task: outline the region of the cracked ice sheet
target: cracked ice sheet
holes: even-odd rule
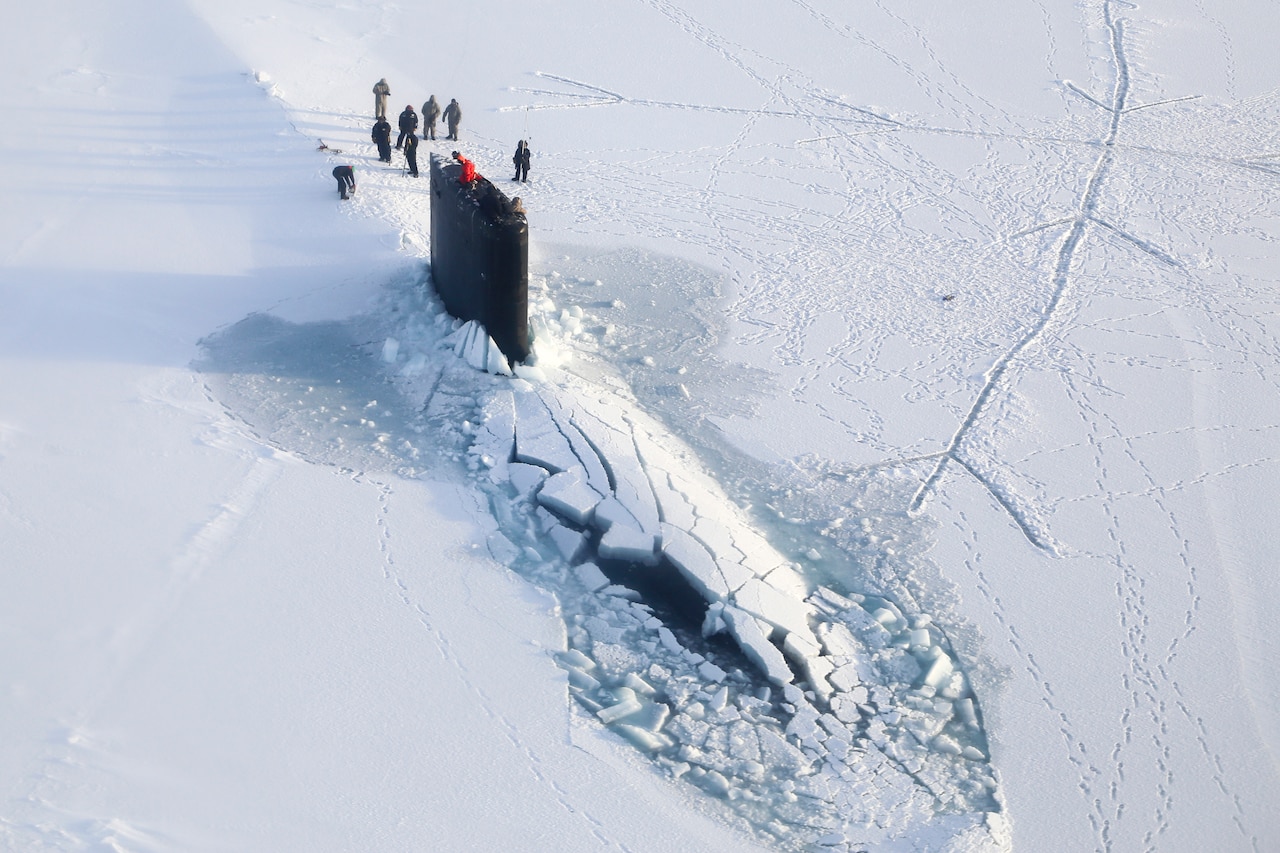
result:
[[[809,382],[797,428],[834,422],[819,449],[839,458],[879,441],[878,456],[913,438],[909,423],[965,408],[968,380],[991,355],[974,342],[1008,340],[1010,330],[1035,313],[1044,256],[1001,239],[1071,207],[1081,159],[1062,138],[1081,135],[1093,143],[1107,116],[1054,82],[1072,81],[1104,100],[1115,78],[1101,30],[1102,5],[1052,2],[1010,11],[1006,4],[947,9],[926,17],[889,2],[854,23],[812,5],[754,36],[750,25],[769,14],[690,12],[673,20],[645,7],[608,11],[595,42],[570,44],[549,27],[465,70],[465,85],[509,95],[511,107],[542,98],[512,91],[512,82],[552,61],[574,65],[565,73],[619,89],[682,93],[688,101],[751,108],[764,103],[819,103],[855,79],[862,89],[848,101],[928,125],[916,133],[800,142],[831,131],[794,118],[720,114],[704,119],[686,107],[611,107],[533,113],[545,150],[588,152],[556,173],[559,192],[540,195],[538,217],[546,233],[598,242],[629,240],[731,266],[736,291],[726,312],[748,319],[723,338],[730,355],[786,371],[802,347],[806,364],[785,376],[789,387]],[[1267,153],[1274,138],[1273,8],[1264,4],[1174,4],[1152,11],[1112,2],[1133,45],[1135,98],[1195,92],[1220,113],[1205,120],[1197,104],[1171,110],[1142,159],[1193,136],[1214,154]],[[318,38],[360,56],[358,36],[315,6],[272,19],[261,5],[231,1],[203,6],[217,33],[255,67],[269,68],[305,119],[315,107],[340,117],[363,115],[365,94],[304,43]],[[1204,486],[1208,515],[1227,536],[1190,524],[1198,574],[1257,584],[1250,567],[1275,565],[1274,538],[1247,535],[1267,527],[1274,477],[1254,479],[1231,443],[1209,441]],[[1271,194],[1264,182],[1224,194],[1216,173],[1194,204],[1174,207],[1180,188],[1147,195],[1155,222],[1166,224],[1190,211],[1200,223],[1186,253],[1268,283],[1275,269],[1274,220],[1231,221],[1225,208],[1246,209]],[[875,375],[882,326],[961,369],[932,381],[910,361],[892,360],[890,376]],[[579,70],[606,67],[618,44],[648,40],[677,58],[605,81]],[[1035,778],[1026,784],[1020,848],[1043,849],[1064,837],[1034,811]],[[1241,816],[1208,801],[1201,816],[1231,838],[1237,816],[1254,836],[1274,838],[1251,805]],[[1227,766],[1224,785],[1274,801],[1275,776]],[[1246,684],[1276,684],[1266,671],[1263,676],[1209,685],[1191,709],[1215,717],[1215,698]],[[1235,351],[1256,353],[1273,376],[1275,333],[1245,332]],[[271,243],[237,240],[218,256],[237,273]],[[409,56],[414,10],[396,9],[385,32]],[[1258,298],[1227,283],[1213,298],[1257,316]],[[928,128],[1006,133],[1006,140],[954,145],[955,134],[929,134]],[[1008,605],[1011,593],[1037,594],[1009,571],[996,589],[971,582]],[[1137,553],[1148,517],[1109,528]],[[618,193],[591,193],[604,170],[626,183],[628,204],[617,204]],[[984,205],[993,233],[973,238],[972,223],[948,224]],[[983,35],[998,30],[1010,33],[1010,51],[979,53]],[[834,311],[846,311],[852,347],[832,346],[839,323],[822,319]],[[756,89],[778,66],[800,70],[787,87]],[[519,112],[491,114],[503,138],[519,136]],[[289,162],[284,194],[303,184],[314,169]],[[1009,519],[997,515],[973,535],[998,541]],[[1245,630],[1240,645],[1270,653],[1269,634]],[[1036,662],[1052,656],[1066,630],[1035,644]],[[1090,826],[1087,797],[1044,801],[1083,807],[1072,826]],[[461,27],[474,9],[442,10],[448,28]],[[414,221],[411,205],[382,202],[401,223]],[[638,151],[611,143],[623,137],[661,140]],[[975,520],[986,499],[978,488],[962,508]],[[1145,190],[1127,181],[1116,198],[1134,204]],[[695,193],[649,192],[671,186],[674,170]],[[1128,777],[1154,790],[1159,780],[1128,765]],[[1132,114],[1132,128],[1146,133],[1154,109]],[[363,123],[333,131],[366,145]],[[1003,644],[1003,621],[989,612],[983,624]],[[21,246],[24,259],[51,260],[36,242]],[[1126,809],[1128,827],[1163,809]],[[1178,814],[1197,809],[1197,797],[1174,799]],[[1108,276],[1096,289],[1126,287],[1125,277]],[[136,252],[111,254],[116,265],[135,264]],[[13,214],[25,230],[32,216],[24,203]],[[792,238],[798,225],[810,227],[802,247]],[[955,291],[961,304],[939,305],[940,296]],[[1047,148],[1034,140],[1045,129],[1056,139]],[[506,150],[488,147],[493,162],[505,163]],[[1005,559],[1022,566],[1015,539]],[[1239,595],[1246,606],[1276,596]],[[330,294],[345,297],[361,289],[334,286]],[[95,69],[85,67],[67,78],[79,83]],[[1116,719],[1122,709],[1106,707],[1096,716]],[[1254,392],[1238,399],[1269,400],[1275,394]],[[1092,754],[1105,754],[1115,740],[1102,740]],[[1076,847],[1100,846],[1087,832]],[[955,566],[970,556],[957,545]],[[1203,596],[1198,614],[1217,604]],[[1047,826],[1045,840],[1025,835]],[[815,328],[818,347],[803,344]]]
[[[918,796],[917,786],[926,786],[943,806],[983,812],[985,796],[972,801],[961,791],[982,791],[995,782],[986,775],[985,753],[968,742],[974,734],[954,727],[952,701],[913,695],[908,688],[929,673],[930,691],[967,691],[963,681],[953,681],[949,657],[934,657],[928,630],[921,628],[911,633],[924,635],[916,654],[928,651],[931,657],[918,661],[905,651],[908,623],[899,609],[880,599],[869,604],[904,642],[889,650],[890,632],[858,604],[826,590],[821,595],[823,616],[845,620],[874,644],[866,648],[848,632],[844,657],[823,657],[808,622],[820,616],[804,601],[809,585],[752,527],[721,491],[701,473],[697,462],[677,449],[657,454],[656,425],[637,410],[627,417],[648,434],[646,476],[664,479],[651,460],[676,460],[687,480],[702,482],[691,512],[706,519],[715,518],[722,537],[750,543],[754,552],[774,554],[765,565],[779,565],[761,581],[735,562],[721,561],[685,531],[664,525],[675,559],[710,603],[720,598],[713,581],[732,568],[748,581],[730,600],[735,606],[713,608],[706,620],[711,630],[727,630],[763,681],[789,692],[786,697],[823,728],[809,745],[822,773],[832,777],[823,785],[825,808],[848,801],[847,774],[855,774],[858,751],[873,748],[854,729],[865,714],[883,710],[876,742],[895,752],[896,772],[904,777],[888,783]],[[716,749],[704,737],[724,736],[723,730],[698,731],[706,726],[700,701],[686,707],[688,687],[653,657],[659,644],[617,620],[635,596],[621,586],[607,586],[607,579],[593,567],[584,565],[575,571],[588,591],[597,590],[613,604],[597,604],[570,588],[561,595],[566,608],[597,608],[595,616],[570,615],[570,638],[579,662],[569,666],[575,698],[600,719],[645,751],[661,753],[659,761],[676,761],[672,769],[694,761],[697,785],[716,796],[724,796],[750,781],[737,769],[717,764]],[[668,692],[676,710],[671,732],[636,729],[628,720],[641,711],[620,673],[631,679],[651,661],[650,676]],[[589,399],[606,406],[614,404],[602,390],[572,375],[555,373],[558,386],[536,386],[539,393],[558,395],[548,408],[561,412],[572,388],[577,399]],[[791,685],[793,672],[771,636],[775,633],[801,671],[823,681],[813,688],[841,717],[810,710],[800,690]],[[695,665],[703,658],[684,649],[670,631],[645,611],[644,624],[651,631],[656,624],[660,645]],[[892,821],[874,817],[885,832],[916,832],[931,819],[918,811],[910,818],[900,811]],[[779,825],[809,822],[788,811],[785,789],[766,794],[778,797]],[[552,476],[544,490],[553,498],[557,479],[586,488],[576,470]],[[598,546],[601,557],[618,556],[608,542],[613,531],[633,529],[616,520]],[[611,469],[625,468],[617,454],[634,452],[635,447],[612,443],[613,456],[601,461]],[[724,669],[703,661],[698,674],[718,684],[726,678]],[[894,801],[862,802],[868,816],[895,811]],[[621,507],[611,496],[597,506],[592,524],[600,528],[602,508],[611,502],[615,508],[604,514],[620,519]],[[704,701],[717,714],[725,710],[728,687]],[[902,749],[916,750],[923,742],[936,755],[915,757],[903,764]],[[948,765],[942,754],[956,754],[968,749],[965,760]],[[877,660],[874,670],[861,666],[864,654]],[[767,705],[749,694],[735,701]],[[778,720],[768,717],[752,725],[781,725]],[[739,689],[744,676],[735,672],[729,680]],[[603,657],[600,673],[587,653]],[[649,542],[635,556],[648,557]],[[674,448],[680,443],[669,435],[664,440]],[[967,716],[974,730],[979,728],[972,712]],[[827,675],[839,675],[828,686]]]

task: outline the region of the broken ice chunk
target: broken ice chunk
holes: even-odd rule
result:
[[[587,474],[587,482],[604,495],[612,491],[607,470],[608,461],[602,458],[591,441],[574,423],[574,403],[571,397],[554,388],[543,389],[541,399],[556,427],[569,443],[572,450]]]
[[[662,734],[637,726],[623,723],[619,723],[613,728],[639,748],[651,752],[672,746],[672,741]]]
[[[817,626],[817,635],[828,655],[853,657],[860,653],[861,647],[848,628],[844,624],[821,622]]]
[[[952,659],[939,647],[934,646],[931,651],[934,657],[923,678],[922,684],[936,689],[950,678],[954,670]]]
[[[794,677],[782,654],[768,639],[769,626],[748,613],[733,607],[724,607],[724,613],[729,629],[743,652],[769,680],[779,685],[789,684]]]
[[[716,518],[703,515],[698,518],[690,533],[702,542],[718,561],[740,562],[743,556],[742,552],[735,547],[731,530],[725,523]],[[699,504],[701,511],[706,512],[709,507]]]
[[[586,525],[590,519],[595,506],[599,503],[603,496],[584,481],[582,469],[578,467],[572,467],[549,478],[537,495],[538,503],[577,525]]]
[[[637,602],[642,599],[641,594],[637,591],[623,585],[617,584],[612,584],[603,589],[602,594],[630,601]]]
[[[771,571],[763,578],[766,583],[784,593],[803,599],[808,595],[809,585],[790,563],[779,566]]]
[[[849,663],[837,668],[829,675],[828,679],[835,688],[843,692],[848,692],[861,683],[857,664]]]
[[[568,441],[557,426],[538,394],[530,390],[514,394],[516,420],[515,429],[517,461],[538,465],[554,473],[561,472],[580,464]]]
[[[821,602],[833,615],[842,611],[851,609],[856,606],[853,601],[826,587],[819,587],[816,591],[813,599],[815,603]]]
[[[468,321],[454,340],[454,353],[476,369],[499,375],[511,375],[511,371],[505,357],[482,325],[476,321]]]
[[[802,744],[811,748],[820,748],[821,741],[827,739],[817,724],[819,715],[811,706],[803,706],[798,709],[786,726],[785,733],[788,737],[794,737]]]
[[[511,462],[508,467],[508,477],[512,486],[520,496],[527,496],[532,495],[548,476],[548,472],[542,467],[521,462]]]
[[[644,681],[640,676],[635,673],[628,673],[624,680],[624,685],[640,695],[651,696],[656,693],[656,689],[651,685]]]
[[[678,654],[684,652],[685,650],[673,633],[667,627],[663,626],[658,629],[659,640],[663,647],[669,651]]]
[[[793,660],[800,662],[812,657],[817,657],[820,653],[820,649],[810,633],[791,632],[787,634],[783,644],[783,649]]]
[[[708,770],[702,778],[702,783],[705,789],[714,796],[724,797],[728,795],[730,790],[730,785],[728,781],[722,774],[715,770]]]
[[[886,607],[881,607],[872,613],[872,617],[886,629],[891,632],[895,632],[903,626],[898,614]]]
[[[670,716],[670,707],[664,703],[639,700],[642,706],[640,710],[628,717],[627,724],[653,732],[658,732],[664,727]]]
[[[763,577],[786,565],[787,561],[780,552],[773,548],[763,536],[744,524],[735,524],[730,533],[733,544],[743,555],[741,562],[749,570],[758,577]]]
[[[633,426],[632,435],[638,456],[662,518],[683,528],[691,528],[697,519],[689,498],[673,479],[670,472],[686,471],[690,464],[679,459],[669,450],[658,443],[646,432]]]
[[[727,631],[727,625],[723,617],[723,602],[713,602],[708,608],[704,616],[701,632],[703,637],[711,637]]]
[[[829,657],[821,656],[818,643],[810,633],[791,632],[787,634],[783,642],[783,653],[799,667],[804,677],[816,694],[824,702],[828,701],[833,691],[827,677],[835,666]]]
[[[887,645],[891,638],[889,630],[861,606],[855,606],[839,613],[839,618],[853,629],[862,640],[873,648],[881,648]],[[885,611],[891,615],[892,611]]]
[[[829,702],[833,693],[833,688],[830,679],[830,675],[834,668],[830,658],[822,656],[806,657],[800,664],[807,680],[817,696],[824,702]]]
[[[723,669],[709,661],[705,661],[697,667],[699,674],[706,680],[713,683],[718,683],[722,681],[727,677],[727,673]]]
[[[597,507],[592,522],[595,528],[605,532],[615,524],[625,524],[637,529],[642,529],[640,524],[630,512],[612,495],[607,494]]]
[[[557,523],[548,531],[549,535],[563,559],[570,564],[576,563],[582,556],[587,547],[587,539],[583,533]]]
[[[959,755],[961,752],[961,747],[953,738],[946,734],[939,734],[932,740],[931,745],[934,750],[940,753],[954,755]]]
[[[788,595],[757,579],[752,579],[732,595],[734,604],[771,624],[787,632],[797,632],[804,636],[810,634],[809,621],[812,609],[809,605],[795,597]]]
[[[573,422],[599,451],[601,457],[612,476],[615,495],[637,521],[642,530],[656,532],[659,521],[659,516],[655,497],[646,472],[638,456],[635,442],[622,410],[600,403],[589,411],[580,408],[575,414]]]
[[[683,530],[665,523],[661,527],[664,554],[682,575],[707,602],[715,602],[724,599],[730,592],[728,585],[710,552],[699,542]]]
[[[578,650],[571,648],[557,655],[565,665],[588,671],[596,667],[596,662]]]
[[[659,562],[656,549],[657,543],[653,535],[644,533],[629,525],[615,524],[602,535],[597,551],[602,559],[623,560],[649,566],[656,566]]]
[[[600,688],[600,682],[593,677],[581,670],[570,668],[568,672],[569,681],[571,685],[581,690],[591,691]]]
[[[627,690],[619,702],[604,708],[597,712],[597,715],[606,726],[639,711],[642,707],[640,702],[631,691]]]
[[[589,592],[597,592],[610,584],[609,580],[594,563],[587,562],[574,567],[574,571]]]
[[[844,694],[831,697],[831,709],[836,718],[847,725],[851,725],[860,722],[862,716],[857,703]]]

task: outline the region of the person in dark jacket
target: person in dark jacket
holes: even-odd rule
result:
[[[512,180],[517,181],[527,182],[527,177],[530,166],[531,154],[526,142],[524,140],[520,140],[514,155],[513,160],[515,167],[515,174]]]
[[[412,105],[407,105],[405,109],[400,115],[398,121],[400,132],[396,145],[396,150],[401,148],[407,134],[412,134],[418,128],[418,117]]]
[[[431,95],[429,99],[422,107],[422,118],[424,134],[422,139],[436,140],[435,129],[436,122],[440,115],[441,111],[434,95]]]
[[[371,137],[378,149],[380,162],[391,163],[391,145],[390,141],[391,127],[384,117],[379,117],[371,132]]]
[[[417,162],[417,149],[419,140],[411,128],[404,137],[403,142],[403,148],[410,176],[415,178],[419,177]]]
[[[354,179],[354,170],[352,166],[342,165],[334,168],[332,172],[333,177],[336,179],[341,199],[345,200],[349,198],[348,192],[354,193],[356,186]]]
[[[458,129],[462,116],[462,112],[456,99],[451,99],[450,103],[444,110],[442,116],[449,128],[449,134],[447,139],[456,141],[458,138]]]
[[[387,107],[387,103],[390,92],[389,85],[384,77],[372,88],[375,95],[375,118],[386,118]]]

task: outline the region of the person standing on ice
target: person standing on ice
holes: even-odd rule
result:
[[[380,162],[391,163],[391,145],[390,141],[391,127],[384,117],[379,117],[372,129],[371,136],[378,149]]]
[[[409,130],[403,141],[403,148],[410,176],[415,178],[419,177],[417,162],[417,149],[419,140],[413,130]]]
[[[458,181],[465,186],[470,185],[481,177],[476,170],[473,161],[463,156],[457,151],[452,151],[452,158],[461,164],[461,173]]]
[[[451,99],[450,103],[443,112],[443,117],[449,128],[449,134],[447,139],[457,141],[458,139],[458,128],[460,124],[462,113],[461,109],[456,99]]]
[[[400,133],[395,147],[398,151],[401,148],[407,134],[412,134],[418,128],[418,117],[412,105],[407,105],[405,109],[400,115],[398,121]]]
[[[332,174],[338,184],[338,189],[341,199],[345,200],[349,198],[348,192],[354,193],[356,186],[354,179],[354,168],[346,165],[334,167]]]
[[[423,104],[422,111],[422,118],[424,134],[422,139],[436,140],[435,129],[436,122],[442,112],[433,94],[428,101]]]
[[[375,95],[375,118],[386,119],[387,105],[390,89],[386,79],[382,78],[373,88],[373,92]]]
[[[512,160],[515,165],[515,175],[511,180],[518,181],[527,182],[527,176],[530,166],[531,155],[527,144],[524,140],[520,140]]]

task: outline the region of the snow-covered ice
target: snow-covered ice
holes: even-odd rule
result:
[[[10,11],[0,64],[7,104],[8,201],[0,211],[0,729],[0,846],[21,850],[368,849],[1268,850],[1279,843],[1280,682],[1275,641],[1277,452],[1277,90],[1270,41],[1279,19],[1267,4],[1056,2],[956,6],[678,3],[430,8],[250,0],[68,2]],[[531,222],[533,359],[510,370],[481,326],[451,321],[429,292],[427,187],[377,162],[369,138],[369,86],[385,75],[397,105],[457,97],[465,109],[460,146],[501,186],[518,138],[532,142],[531,183],[517,185]],[[355,164],[358,193],[339,203],[329,171]]]

